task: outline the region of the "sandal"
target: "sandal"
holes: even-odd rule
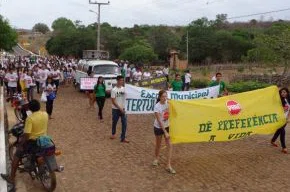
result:
[[[171,167],[170,167],[165,170],[171,174],[176,174],[176,171]]]
[[[158,160],[156,159],[155,159],[152,164],[154,166],[158,166],[159,164]]]
[[[284,150],[283,148],[281,152],[285,154],[288,154],[288,152],[286,148],[284,148]]]
[[[278,144],[274,143],[276,142],[271,141],[271,145],[275,147],[278,147]]]

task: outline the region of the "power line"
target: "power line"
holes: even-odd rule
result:
[[[274,13],[286,11],[289,11],[290,9],[290,8],[286,8],[286,9],[275,10],[266,12],[258,13],[257,13],[246,15],[237,16],[228,18],[228,20],[231,19],[243,18],[248,17],[260,15],[262,15]]]
[[[214,0],[210,1],[208,1],[207,0],[206,5],[208,5],[219,2],[224,1],[225,0]]]
[[[178,5],[182,4],[186,4],[190,2],[200,1],[198,0],[183,0],[185,1],[177,0],[172,1],[164,0],[154,0],[156,1],[147,2],[139,4],[137,4],[138,8],[137,9],[151,8],[150,7],[150,6],[155,5],[157,4],[155,3],[167,3],[174,4],[176,3]],[[128,10],[134,8],[136,9],[137,8],[133,5],[134,6],[130,6],[125,9],[122,10]]]

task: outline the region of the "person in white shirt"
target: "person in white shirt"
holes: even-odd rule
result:
[[[169,68],[167,64],[163,69],[163,73],[167,79],[167,82],[169,82]]]
[[[135,71],[136,73],[136,68],[133,66],[131,69],[131,79],[134,80],[134,77],[133,79],[134,76]]]
[[[1,68],[0,71],[0,86],[3,86],[4,82],[5,73],[5,69],[3,68]]]
[[[127,67],[126,74],[126,83],[129,83],[131,79],[131,68],[129,67]]]
[[[128,63],[126,61],[123,66],[123,67],[126,71],[128,68]]]
[[[113,88],[111,92],[112,106],[112,134],[110,138],[111,139],[115,139],[116,137],[116,128],[119,118],[121,117],[122,126],[121,141],[121,142],[125,143],[129,143],[130,142],[126,139],[127,121],[127,117],[125,113],[125,107],[126,99],[125,94],[124,80],[123,76],[117,76],[117,85]]]
[[[26,72],[24,77],[25,85],[25,86],[27,90],[27,100],[30,101],[33,99],[33,81],[32,76],[32,72],[31,70]]]
[[[147,80],[151,78],[151,74],[148,69],[146,69],[143,74],[143,80]]]
[[[36,65],[34,69],[33,74],[35,81],[35,82],[37,89],[37,93],[40,94],[40,82],[41,80],[40,75],[41,69],[38,69],[40,68]]]
[[[157,68],[156,72],[155,72],[157,77],[161,77],[163,75],[163,71],[161,70],[159,69],[161,68]]]
[[[47,79],[47,83],[45,89],[46,94],[47,98],[46,105],[46,111],[49,116],[49,119],[52,119],[53,104],[56,96],[56,87],[53,82],[52,77],[48,77]]]
[[[133,80],[136,81],[141,81],[142,79],[142,73],[139,67],[137,70],[133,75]]]
[[[52,69],[51,73],[53,81],[54,85],[55,83],[56,89],[57,91],[60,83],[61,74],[60,70],[56,67]]]
[[[40,69],[39,71],[40,81],[40,85],[41,89],[44,89],[46,85],[47,77],[48,79],[49,72],[45,67],[43,64],[41,71]]]
[[[185,80],[184,91],[188,91],[190,87],[191,79],[192,77],[189,70],[187,70],[185,74]]]
[[[75,87],[76,83],[76,68],[74,65],[72,68],[72,73],[71,73],[73,81],[73,84]]]
[[[68,68],[67,75],[67,80],[68,84],[71,84],[72,82],[72,68],[70,68],[69,70]]]
[[[49,76],[52,76],[50,69],[51,68],[46,67],[42,67],[45,68],[43,70],[45,71],[46,75],[47,78],[46,77],[46,80]]]
[[[155,150],[155,158],[153,162],[153,166],[158,166],[159,164],[159,158],[161,146],[162,138],[164,136],[168,151],[167,161],[167,165],[166,169],[169,173],[174,174],[177,172],[172,168],[171,164],[172,150],[172,145],[170,140],[169,131],[169,108],[167,100],[167,93],[165,90],[161,90],[158,94],[157,104],[155,105],[154,110],[155,119],[154,124],[154,132],[156,141]]]
[[[15,72],[13,68],[10,68],[8,73],[5,75],[5,79],[6,79],[8,83],[9,95],[10,100],[12,101],[13,94],[16,93],[17,89],[18,76],[16,72]]]

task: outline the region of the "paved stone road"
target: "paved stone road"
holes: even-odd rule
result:
[[[57,161],[65,166],[65,171],[57,176],[58,185],[56,192],[164,192],[220,192],[229,192],[233,191],[244,192],[270,192],[275,191],[290,192],[290,172],[289,165],[290,155],[282,154],[279,148],[274,148],[269,145],[270,136],[254,136],[243,140],[221,143],[203,143],[174,145],[173,165],[177,172],[175,176],[169,175],[165,170],[165,160],[166,150],[162,149],[162,163],[160,167],[154,168],[150,165],[153,159],[154,143],[154,137],[152,129],[153,115],[134,115],[128,117],[128,138],[132,143],[124,145],[117,140],[111,141],[109,138],[110,134],[111,116],[110,103],[108,99],[105,108],[105,123],[99,123],[96,117],[96,111],[87,111],[87,100],[84,94],[78,92],[71,88],[63,88],[60,92],[56,101],[53,115],[55,119],[51,120],[49,124],[49,134],[53,136],[56,144],[63,152],[62,156]],[[38,181],[31,181],[28,175],[18,174],[18,181],[26,185],[26,190],[30,192],[43,191]],[[288,145],[290,140],[289,132],[287,129],[287,137]],[[118,134],[121,132],[119,127]]]

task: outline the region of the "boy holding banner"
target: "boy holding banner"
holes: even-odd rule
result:
[[[125,93],[124,80],[123,76],[117,76],[117,85],[113,88],[111,92],[112,106],[112,134],[110,138],[111,139],[115,139],[116,137],[116,128],[119,118],[121,117],[122,126],[121,141],[123,143],[129,143],[129,142],[126,138],[127,120],[127,116],[125,113],[125,102],[126,104]]]
[[[169,88],[172,88],[173,91],[183,91],[183,81],[182,83],[180,74],[176,74],[175,76],[175,80],[170,84],[169,83]]]
[[[220,87],[219,97],[226,95],[228,95],[228,90],[227,90],[225,82],[224,82],[220,79],[222,79],[222,74],[220,73],[216,73],[215,80],[212,81],[209,85],[209,87],[211,87],[219,85]]]

